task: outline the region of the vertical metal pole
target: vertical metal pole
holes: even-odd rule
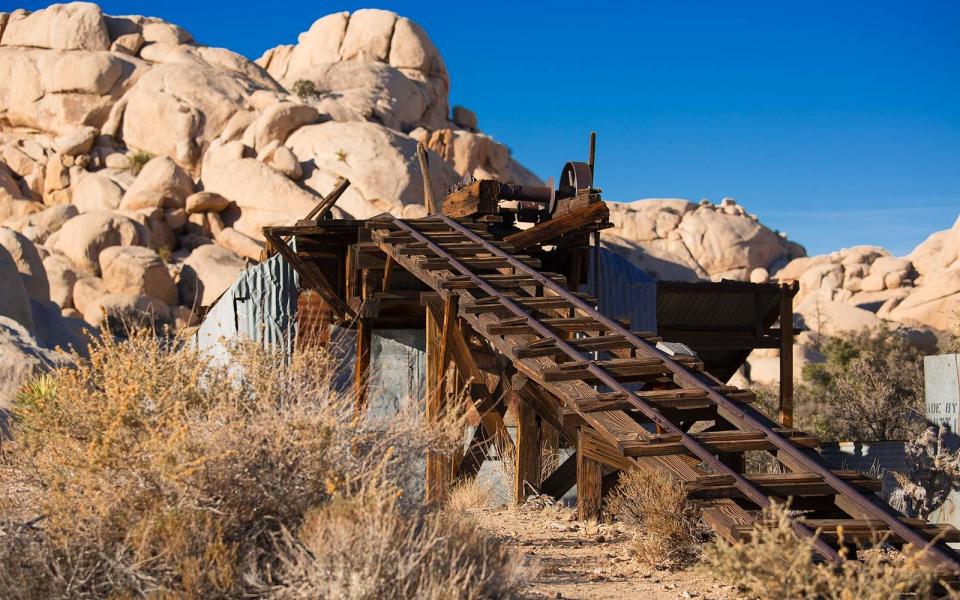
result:
[[[793,314],[791,289],[789,284],[781,283],[779,289],[780,327],[780,384],[779,407],[779,419],[784,427],[793,427]]]
[[[594,296],[597,300],[597,307],[599,311],[601,292],[601,268],[600,245],[600,230],[594,232],[593,236],[594,246],[593,258],[594,268]],[[594,180],[595,170],[596,148],[596,132],[591,132],[589,141],[588,160],[588,165],[591,175],[591,180]]]

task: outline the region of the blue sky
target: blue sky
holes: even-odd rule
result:
[[[189,2],[177,1],[102,2],[107,13],[158,15],[186,27],[203,44],[224,46],[254,58],[273,45],[296,42],[296,35],[325,13],[369,6],[394,10],[424,25],[441,51],[452,77],[451,100],[477,111],[481,128],[512,148],[515,156],[542,177],[557,176],[565,160],[584,158],[590,129],[599,134],[597,177],[606,199],[626,201],[646,197],[720,198],[731,195],[769,226],[782,230],[817,254],[860,243],[882,244],[896,253],[906,253],[931,232],[950,227],[960,212],[960,3],[954,0],[911,2],[743,2],[689,1],[667,2],[453,2]],[[38,8],[47,3],[17,3],[17,7]]]

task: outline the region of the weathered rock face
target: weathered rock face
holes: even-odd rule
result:
[[[160,300],[169,305],[175,305],[178,301],[177,287],[167,268],[156,252],[148,248],[132,246],[113,246],[102,251],[98,257],[103,281],[110,293],[119,293],[149,296]]]
[[[803,248],[783,238],[764,226],[729,199],[718,206],[705,202],[697,205],[685,200],[667,199],[663,200],[642,200],[627,204],[608,203],[614,228],[603,231],[602,239],[610,247],[656,277],[665,280],[727,279],[748,280],[756,269],[763,269],[769,273],[780,268],[791,259],[805,254]]]
[[[211,244],[199,247],[184,261],[180,273],[179,289],[180,303],[186,306],[208,306],[233,283],[237,276],[245,267],[246,263],[234,253],[222,247]]]
[[[322,194],[329,192],[341,178],[350,179],[351,185],[336,205],[355,218],[367,218],[383,212],[401,213],[404,205],[423,205],[423,180],[415,158],[416,142],[409,137],[374,123],[352,123],[328,122],[300,128],[288,138],[287,144],[301,161],[311,161],[311,166],[305,175],[305,185]],[[431,154],[431,176],[435,196],[440,197],[459,179],[456,172],[437,156]]]
[[[0,297],[0,317],[6,317],[18,323],[29,331],[33,330],[34,322],[30,305],[30,296],[18,270],[17,263],[8,251],[0,246],[0,281],[4,281],[4,290]]]
[[[186,197],[193,193],[193,183],[187,173],[172,160],[164,156],[158,156],[146,163],[130,187],[123,196],[119,208],[126,210],[135,210],[147,208],[180,208],[184,207]]]
[[[15,396],[24,382],[44,371],[61,366],[66,362],[63,356],[40,346],[27,327],[14,319],[0,315],[0,410],[6,410],[10,408]]]
[[[104,16],[99,6],[84,2],[75,2],[67,4],[56,4],[28,15],[17,15],[7,23],[0,45],[9,46],[24,46],[68,50],[110,50],[110,41]]]
[[[126,246],[139,244],[140,240],[138,229],[134,221],[115,213],[103,212],[83,213],[67,221],[59,231],[54,248],[72,261],[79,271],[92,274],[100,274],[99,260],[100,252],[112,246]]]
[[[46,302],[50,300],[50,288],[41,257],[33,243],[21,234],[7,227],[0,227],[0,244],[8,253],[14,262],[29,296],[34,299]]]

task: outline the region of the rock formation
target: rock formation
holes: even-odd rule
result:
[[[259,260],[264,226],[290,223],[302,217],[344,177],[353,183],[335,209],[336,216],[364,218],[386,211],[406,216],[423,215],[423,184],[414,151],[419,140],[428,145],[436,196],[464,175],[531,183],[539,180],[511,158],[507,148],[479,131],[476,114],[448,103],[450,80],[441,56],[422,27],[391,12],[376,9],[334,14],[318,19],[293,45],[271,49],[255,62],[228,50],[203,46],[181,27],[154,17],[105,15],[95,3],[75,2],[0,14],[0,164],[0,268],[7,276],[7,290],[0,299],[0,317],[21,328],[3,338],[10,347],[28,348],[17,336],[32,335],[40,346],[76,342],[80,316],[90,325],[112,328],[118,321],[147,319],[175,326],[190,324],[192,310],[215,300],[247,262]]]

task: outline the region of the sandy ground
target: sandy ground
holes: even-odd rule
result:
[[[733,586],[723,584],[695,569],[680,572],[660,571],[638,564],[629,554],[631,535],[616,525],[576,522],[571,508],[551,507],[543,509],[473,509],[468,512],[483,529],[495,536],[539,570],[529,585],[528,597],[534,599],[605,599],[609,600],[641,598],[645,600],[675,599],[730,600],[741,598]]]

